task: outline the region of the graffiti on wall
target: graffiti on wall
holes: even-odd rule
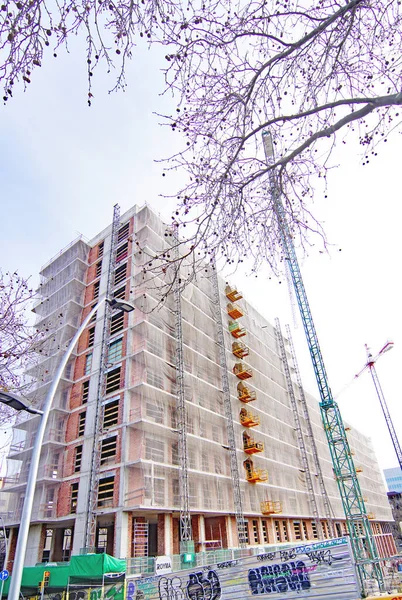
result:
[[[349,544],[345,538],[324,543],[319,543],[273,552],[231,560],[190,570],[129,581],[127,586],[126,600],[244,600],[251,597],[268,595],[275,598],[296,598],[333,597],[333,585],[337,586],[344,600],[355,600],[358,596],[358,589]]]

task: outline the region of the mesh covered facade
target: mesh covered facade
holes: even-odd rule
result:
[[[41,459],[27,558],[27,565],[44,560],[61,561],[85,549],[91,467],[97,414],[101,414],[100,459],[98,479],[96,549],[122,558],[179,553],[179,519],[183,501],[180,466],[177,371],[177,308],[172,294],[158,310],[154,275],[143,270],[148,255],[166,245],[166,227],[149,208],[133,208],[121,217],[115,261],[110,265],[111,227],[88,243],[78,238],[41,270],[41,301],[35,308],[38,328],[48,329],[40,363],[29,374],[37,380],[31,398],[40,406],[62,353],[84,318],[106,291],[109,269],[115,296],[133,301],[137,309],[128,315],[117,313],[111,318],[107,370],[100,374],[100,362],[104,308],[100,308],[95,319],[88,325],[65,371],[54,402]],[[221,310],[242,508],[247,525],[247,544],[254,545],[316,539],[319,534],[313,515],[296,433],[294,412],[289,396],[274,328],[246,300],[234,285],[219,278],[219,307],[216,302],[210,273],[199,277],[182,292],[180,302],[186,418],[188,500],[195,550],[238,546],[230,453],[218,341],[216,311]],[[356,464],[374,532],[389,555],[394,549],[389,524],[392,516],[376,459],[369,440],[352,428],[348,433]],[[4,489],[13,494],[13,510],[6,517],[12,529],[10,558],[11,564],[37,421],[38,417],[20,421],[15,428]],[[310,419],[326,488],[331,505],[336,536],[346,533],[344,517],[316,399],[306,394]],[[311,473],[324,536],[330,535],[316,473]],[[314,450],[307,435],[304,440],[309,458]],[[303,432],[307,432],[304,415],[299,412]],[[98,394],[100,375],[103,382],[101,401]],[[301,400],[298,386],[294,383],[296,399]]]

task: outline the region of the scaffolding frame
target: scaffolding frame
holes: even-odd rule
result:
[[[294,366],[296,378],[299,390],[300,400],[302,407],[306,426],[312,452],[313,459],[324,507],[325,514],[329,529],[331,538],[335,537],[333,514],[330,502],[323,477],[321,465],[319,459],[318,452],[314,436],[306,398],[303,387],[295,350],[290,328],[287,323],[285,326],[286,333],[288,337],[289,346]]]
[[[105,395],[110,333],[110,322],[112,311],[112,307],[106,301],[103,319],[103,326],[101,342],[101,348],[100,365],[97,390],[95,417],[95,426],[91,460],[85,530],[85,549],[88,551],[94,551],[96,543],[97,515],[97,509],[99,485],[99,475],[101,463],[101,457],[104,405],[103,401]],[[120,208],[117,203],[114,207],[113,216],[110,252],[107,279],[106,297],[110,298],[112,290],[113,273],[115,268],[116,260],[116,252],[118,236],[118,232],[120,224]]]

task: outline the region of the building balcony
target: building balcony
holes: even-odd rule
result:
[[[241,382],[237,385],[238,398],[241,402],[246,403],[256,400],[256,392],[251,390]]]
[[[232,347],[232,354],[241,359],[249,355],[249,349],[244,343],[235,341],[237,342],[233,342]]]
[[[240,414],[240,422],[243,426],[248,428],[257,426],[260,424],[260,420],[259,416],[256,415],[245,409],[241,409]]]
[[[244,315],[244,311],[241,308],[241,307],[236,304],[229,303],[228,305],[227,303],[227,311],[228,315],[234,319],[236,319],[240,318]]]
[[[260,508],[262,515],[278,514],[282,512],[282,506],[281,502],[277,501],[265,500],[267,501],[262,501],[260,504]]]
[[[229,285],[228,284],[225,288],[225,294],[228,299],[232,302],[235,302],[243,298],[243,297],[242,293],[238,291],[236,287],[233,287]]]
[[[247,333],[246,329],[242,328],[238,322],[236,321],[229,321],[229,331],[233,337],[238,338],[239,338],[247,334]]]

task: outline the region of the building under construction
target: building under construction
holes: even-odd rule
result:
[[[37,328],[44,332],[40,362],[27,374],[36,381],[29,397],[40,408],[65,348],[88,313],[104,295],[132,301],[136,310],[126,315],[103,304],[85,330],[60,383],[49,420],[38,477],[26,563],[68,560],[71,554],[102,551],[120,558],[178,554],[184,548],[205,551],[210,549],[320,539],[348,533],[317,401],[303,390],[289,331],[282,332],[278,320],[274,325],[266,321],[247,301],[247,293],[208,269],[181,291],[178,276],[167,299],[158,306],[158,274],[143,267],[156,252],[174,245],[175,236],[147,206],[133,208],[121,216],[115,206],[113,223],[88,243],[79,237],[41,269],[40,301],[36,304]],[[378,552],[382,557],[396,554],[390,526],[392,516],[381,473],[369,439],[354,429],[348,429],[348,437]],[[12,564],[32,448],[39,417],[18,415],[3,490],[13,494],[14,511],[5,515],[10,531],[9,568]]]

